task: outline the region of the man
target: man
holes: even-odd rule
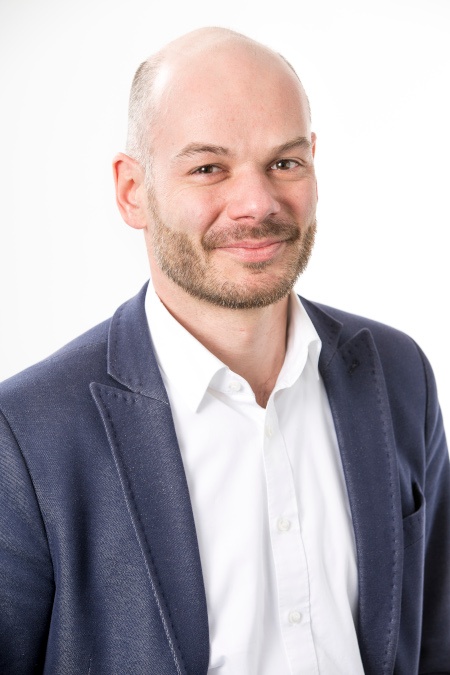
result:
[[[291,289],[307,262],[314,240],[317,193],[313,162],[315,143],[306,95],[294,71],[281,56],[241,35],[222,29],[201,29],[172,43],[138,69],[132,88],[127,152],[113,161],[119,210],[128,224],[145,232],[152,282],[106,321],[40,364],[4,383],[0,389],[1,507],[1,566],[0,661],[2,673],[113,674],[133,673],[350,674],[450,673],[449,464],[432,371],[412,339],[380,324],[298,299]]]

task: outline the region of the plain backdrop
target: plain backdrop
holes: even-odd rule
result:
[[[318,239],[310,266],[296,287],[304,296],[388,323],[412,335],[427,353],[435,369],[445,420],[450,420],[450,379],[448,339],[450,148],[450,0],[343,0],[225,1],[154,2],[147,0],[0,0],[0,188],[1,210],[0,251],[0,380],[44,357],[86,329],[111,315],[120,303],[136,293],[148,276],[142,233],[131,230],[120,220],[114,197],[110,160],[117,151],[124,150],[128,94],[134,71],[142,60],[178,35],[203,25],[219,25],[239,30],[281,52],[295,66],[309,94],[318,141],[316,166],[319,184]]]

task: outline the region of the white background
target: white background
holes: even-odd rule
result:
[[[450,420],[450,383],[448,323],[450,192],[450,4],[449,0],[341,0],[227,1],[76,0],[0,0],[0,294],[0,380],[40,359],[92,325],[108,317],[121,302],[135,294],[148,276],[142,235],[123,225],[115,205],[110,164],[112,156],[124,147],[129,86],[135,70],[144,58],[178,35],[203,25],[219,25],[239,30],[283,53],[296,68],[311,99],[314,130],[318,133],[317,168],[320,198],[318,242],[309,268],[297,286],[304,296],[382,321],[410,333],[427,352],[436,373],[445,420]]]

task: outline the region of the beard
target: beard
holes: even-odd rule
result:
[[[185,232],[176,231],[165,224],[162,220],[153,194],[149,191],[148,200],[153,222],[151,237],[151,245],[155,259],[162,272],[191,296],[218,306],[231,309],[249,309],[265,307],[277,302],[289,294],[298,278],[307,266],[314,243],[316,230],[316,219],[312,220],[301,229],[294,221],[267,219],[256,227],[235,225],[217,231],[212,228],[206,232],[200,243],[200,248],[194,244],[190,236]],[[257,262],[240,262],[241,267],[250,273],[250,278],[241,283],[225,275],[223,269],[219,269],[212,259],[214,249],[245,240],[260,240],[272,237],[285,242],[284,260],[275,264],[273,260]]]

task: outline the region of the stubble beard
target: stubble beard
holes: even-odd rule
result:
[[[208,230],[201,242],[201,251],[197,250],[187,233],[171,229],[161,219],[157,205],[151,190],[149,190],[148,201],[153,223],[151,245],[156,262],[164,274],[191,296],[218,306],[230,309],[249,309],[265,307],[279,301],[290,293],[296,281],[306,268],[314,245],[316,230],[316,222],[315,217],[301,229],[296,223],[284,220],[268,219],[256,227],[236,225],[220,231]],[[250,271],[256,282],[247,284],[237,283],[230,279],[221,278],[219,271],[215,267],[211,257],[215,249],[242,240],[259,240],[272,237],[285,241],[287,248],[284,265],[271,275],[270,268],[274,264],[272,260],[241,263],[242,267]]]

